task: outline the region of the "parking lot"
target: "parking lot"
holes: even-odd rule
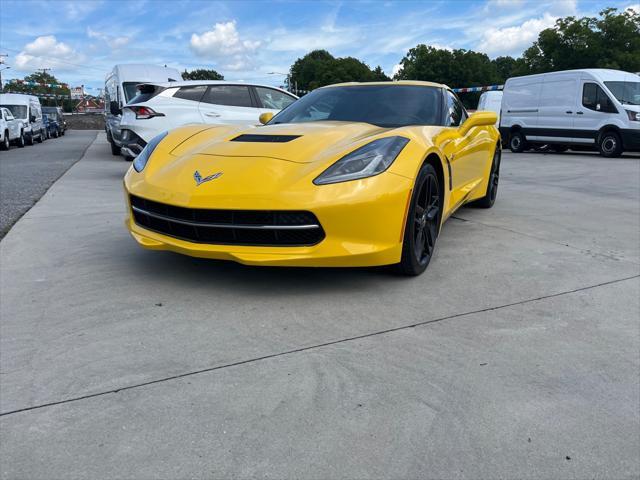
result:
[[[631,478],[639,477],[640,379],[640,156],[604,159],[594,154],[504,154],[497,204],[490,210],[463,208],[443,226],[436,256],[425,274],[414,278],[397,277],[384,269],[326,269],[256,268],[142,250],[125,230],[122,178],[130,164],[111,154],[103,132],[92,143],[76,140],[65,156],[79,159],[10,230],[0,243],[0,465],[2,478],[244,478],[252,476],[279,478]],[[58,141],[8,152],[15,156],[42,152],[22,175],[32,179],[49,165],[51,150],[75,139],[73,133]]]

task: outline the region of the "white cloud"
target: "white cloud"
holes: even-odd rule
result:
[[[402,69],[402,65],[401,64],[397,64],[393,66],[391,77],[392,77],[399,73]]]
[[[131,38],[128,36],[113,36],[100,32],[93,30],[90,26],[87,29],[87,36],[90,38],[95,38],[101,40],[106,43],[109,47],[113,49],[117,49],[121,48],[125,46],[130,42]]]
[[[640,3],[635,3],[637,4],[632,4],[627,6],[624,10],[633,10],[637,13],[640,13]]]
[[[490,28],[484,32],[477,50],[486,53],[490,56],[507,55],[507,54],[518,55],[535,41],[537,40],[539,32],[554,25],[557,18],[546,12],[543,17],[539,18],[530,19],[519,25],[501,28]]]
[[[84,61],[84,56],[77,52],[68,45],[62,42],[58,42],[55,36],[50,35],[37,37],[33,42],[26,44],[20,53],[15,56],[15,69],[25,71],[43,68],[53,68],[59,70],[68,70],[77,68],[69,63],[75,64]]]
[[[213,30],[207,31],[201,34],[194,33],[191,35],[190,48],[197,56],[215,60],[225,68],[231,70],[239,70],[247,68],[251,65],[252,55],[260,45],[259,41],[242,40],[236,28],[236,20],[224,23],[216,23]]]

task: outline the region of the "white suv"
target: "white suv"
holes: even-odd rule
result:
[[[218,124],[257,124],[259,115],[269,112],[275,114],[295,101],[297,97],[284,90],[269,86],[221,81],[184,81],[165,83],[147,83],[138,85],[139,94],[124,107],[120,126],[122,134],[122,152],[129,160],[138,155],[150,140],[161,132],[187,124],[199,123]]]

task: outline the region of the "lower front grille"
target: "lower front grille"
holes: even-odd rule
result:
[[[324,239],[325,234],[319,222],[313,213],[306,211],[290,211],[194,209],[169,205],[130,195],[130,202],[135,223],[145,228],[162,234],[197,243],[255,246],[309,246],[317,244]]]

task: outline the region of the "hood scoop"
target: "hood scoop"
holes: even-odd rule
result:
[[[230,140],[234,142],[243,142],[266,143],[286,143],[300,137],[302,135],[289,135],[247,134],[242,134]]]

